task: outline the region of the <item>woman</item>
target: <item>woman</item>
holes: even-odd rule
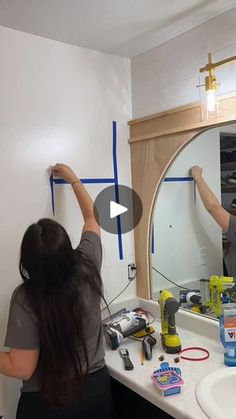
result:
[[[23,379],[22,391],[16,415],[16,419],[82,419],[102,417],[107,419],[111,417],[111,401],[109,376],[104,363],[103,339],[100,308],[102,289],[100,271],[102,256],[100,236],[100,229],[94,217],[92,200],[87,192],[71,168],[63,164],[56,164],[53,169],[53,175],[62,178],[71,184],[83,214],[84,224],[81,240],[77,249],[73,250],[69,237],[61,225],[51,219],[43,219],[32,225],[26,230],[21,244],[20,273],[24,282],[14,292],[11,300],[5,346],[10,347],[10,352],[0,352],[0,372],[8,376]]]

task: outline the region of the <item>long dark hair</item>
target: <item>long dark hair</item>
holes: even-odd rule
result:
[[[83,293],[85,287],[89,286],[92,291],[102,297],[102,290],[101,279],[95,264],[83,252],[73,250],[68,234],[60,224],[50,219],[41,219],[26,230],[22,241],[19,267],[24,283],[25,290],[32,308],[38,319],[40,340],[39,374],[40,378],[40,391],[52,406],[58,407],[66,405],[82,395],[84,379],[88,371],[88,356],[82,319],[88,309]]]

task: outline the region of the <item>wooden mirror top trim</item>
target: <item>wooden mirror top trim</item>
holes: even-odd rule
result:
[[[199,103],[195,103],[188,106],[179,107],[172,110],[152,115],[131,121],[128,122],[130,129],[130,136],[129,143],[136,142],[167,135],[198,129],[202,129],[219,125],[235,120],[236,116],[236,96],[229,96],[220,99],[218,102],[221,116],[215,119],[211,119],[210,121],[203,121],[202,116],[201,107]]]
[[[220,105],[221,117],[213,120],[204,122],[201,118],[201,109],[200,104],[193,104],[158,114],[152,115],[129,122],[130,130],[131,167],[132,175],[132,187],[137,192],[141,199],[143,204],[143,215],[140,222],[134,231],[135,245],[135,254],[137,269],[137,295],[147,299],[151,298],[150,252],[149,250],[150,236],[150,226],[160,185],[169,167],[184,147],[198,135],[210,128],[232,122],[236,122],[236,96],[231,96],[220,99]]]

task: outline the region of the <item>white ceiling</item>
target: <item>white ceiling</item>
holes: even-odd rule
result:
[[[9,27],[48,38],[92,49],[123,56],[130,57],[137,55],[154,47],[236,6],[236,1],[222,0],[0,0],[0,25]]]

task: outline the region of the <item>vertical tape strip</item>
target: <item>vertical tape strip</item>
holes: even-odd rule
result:
[[[117,128],[116,121],[113,121],[112,127],[113,137],[113,168],[114,172],[115,188],[115,195],[116,203],[120,204],[119,199],[119,189],[118,178],[117,157]],[[118,236],[119,256],[120,260],[124,260],[123,251],[123,247],[121,229],[121,221],[120,216],[117,216],[117,230]]]
[[[50,177],[50,182],[51,196],[52,210],[54,216],[55,214],[55,208],[54,193],[54,182],[53,175],[52,173]]]
[[[154,221],[152,225],[151,241],[151,253],[154,254]]]

